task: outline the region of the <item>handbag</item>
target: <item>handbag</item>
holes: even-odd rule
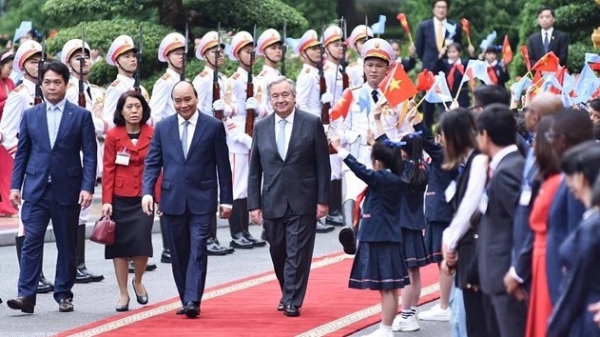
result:
[[[97,243],[107,245],[112,245],[115,240],[115,233],[116,223],[109,218],[111,217],[107,215],[100,218],[96,223],[94,227],[91,235],[90,240]]]

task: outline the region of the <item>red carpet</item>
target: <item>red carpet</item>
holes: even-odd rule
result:
[[[310,277],[308,293],[301,312],[303,316],[289,319],[276,310],[280,295],[279,286],[272,273],[254,276],[207,290],[201,306],[201,314],[198,319],[192,320],[174,314],[180,304],[177,298],[144,307],[145,308],[118,315],[71,330],[59,334],[59,336],[91,336],[100,334],[104,336],[265,336],[273,337],[286,336],[344,336],[380,321],[379,293],[374,291],[349,289],[347,285],[352,261],[344,255],[337,254],[331,256],[314,259]],[[429,302],[439,297],[437,283],[437,266],[431,265],[421,270],[423,288],[421,303]]]

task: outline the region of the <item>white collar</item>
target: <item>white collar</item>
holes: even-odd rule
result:
[[[281,118],[280,116],[275,113],[275,123],[278,124],[280,120],[286,120],[288,123],[293,124],[293,121],[295,116],[295,112],[296,108],[294,108],[292,112],[285,118]]]
[[[122,74],[118,74],[117,77],[118,80],[125,82],[125,84],[130,84],[132,87],[135,82],[135,79],[133,77],[129,77]]]
[[[241,67],[238,67],[236,71],[239,74],[244,77],[245,75],[247,78],[248,74],[248,71],[247,71]]]
[[[199,116],[199,113],[197,109],[194,113],[188,120],[190,124],[195,126],[197,124]],[[178,125],[182,125],[183,124],[185,120],[182,116],[178,114],[177,116],[178,120]]]
[[[65,108],[66,101],[66,97],[59,102],[55,105],[54,105],[47,101],[46,102],[47,111],[49,110],[53,110],[54,107],[56,107],[61,111],[59,112],[64,112]]]
[[[545,33],[548,33],[549,39],[553,38],[552,37],[553,31],[553,27],[551,27],[547,30],[541,29],[542,40],[543,39],[545,38]]]
[[[513,144],[506,147],[505,147],[499,151],[493,156],[491,161],[489,165],[494,172],[501,161],[503,159],[510,153],[518,151],[517,145]]]
[[[179,81],[180,77],[182,76],[174,70],[169,68],[167,68],[166,71],[166,73],[170,75],[178,81]]]
[[[447,18],[444,18],[446,19],[440,21],[438,18],[435,17],[433,18],[434,22],[440,23],[443,25],[441,26],[445,28],[445,24],[447,23]],[[436,26],[438,26],[437,24]]]
[[[492,63],[486,62],[488,67],[494,67],[498,64],[498,60],[494,60]]]

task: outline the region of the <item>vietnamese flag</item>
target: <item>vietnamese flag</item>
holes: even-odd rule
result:
[[[346,118],[347,115],[354,98],[353,95],[352,90],[348,88],[344,90],[343,94],[336,104],[332,109],[330,115],[330,119],[332,123],[338,119],[342,118],[342,120]]]
[[[524,44],[523,46],[520,46],[520,51],[523,57],[528,71],[531,71],[531,66],[527,48]]]
[[[403,28],[407,34],[410,34],[410,29],[407,20],[406,15],[403,13],[399,13],[396,18],[400,23]]]
[[[503,58],[505,64],[509,64],[512,61],[513,57],[513,52],[509,42],[508,35],[505,35],[504,41],[502,46],[502,50]]]
[[[559,84],[562,86],[564,85],[564,81],[565,73],[567,68],[563,66],[556,72],[556,78]],[[562,92],[563,91],[559,89],[552,86],[549,91],[556,94],[561,94]]]
[[[379,87],[390,105],[393,108],[397,106],[404,101],[412,97],[418,93],[418,90],[400,64],[396,63],[393,69],[388,74],[380,84]]]
[[[532,66],[531,70],[543,71],[550,72],[557,72],[559,68],[559,60],[557,56],[551,51],[549,53],[545,54],[542,58],[537,61],[535,65]]]
[[[461,19],[461,23],[462,29],[469,38],[471,34],[469,22],[466,18],[462,18],[464,19]]]
[[[428,91],[433,85],[435,81],[435,77],[433,73],[426,69],[423,69],[423,71],[417,75],[417,90],[420,91]]]

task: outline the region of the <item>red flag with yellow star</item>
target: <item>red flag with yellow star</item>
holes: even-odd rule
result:
[[[400,63],[396,62],[395,66],[388,74],[380,84],[379,87],[390,105],[393,108],[401,103],[417,94],[418,90],[407,74]]]
[[[344,91],[342,96],[331,110],[330,117],[331,123],[341,118],[342,120],[346,118],[347,115],[354,98],[353,95],[352,90],[348,88]]]
[[[551,51],[550,51],[541,58],[533,65],[531,69],[532,71],[536,70],[538,71],[555,72],[559,70],[559,58]]]
[[[503,60],[505,64],[510,64],[513,58],[513,53],[508,37],[508,35],[505,35],[502,47]]]

